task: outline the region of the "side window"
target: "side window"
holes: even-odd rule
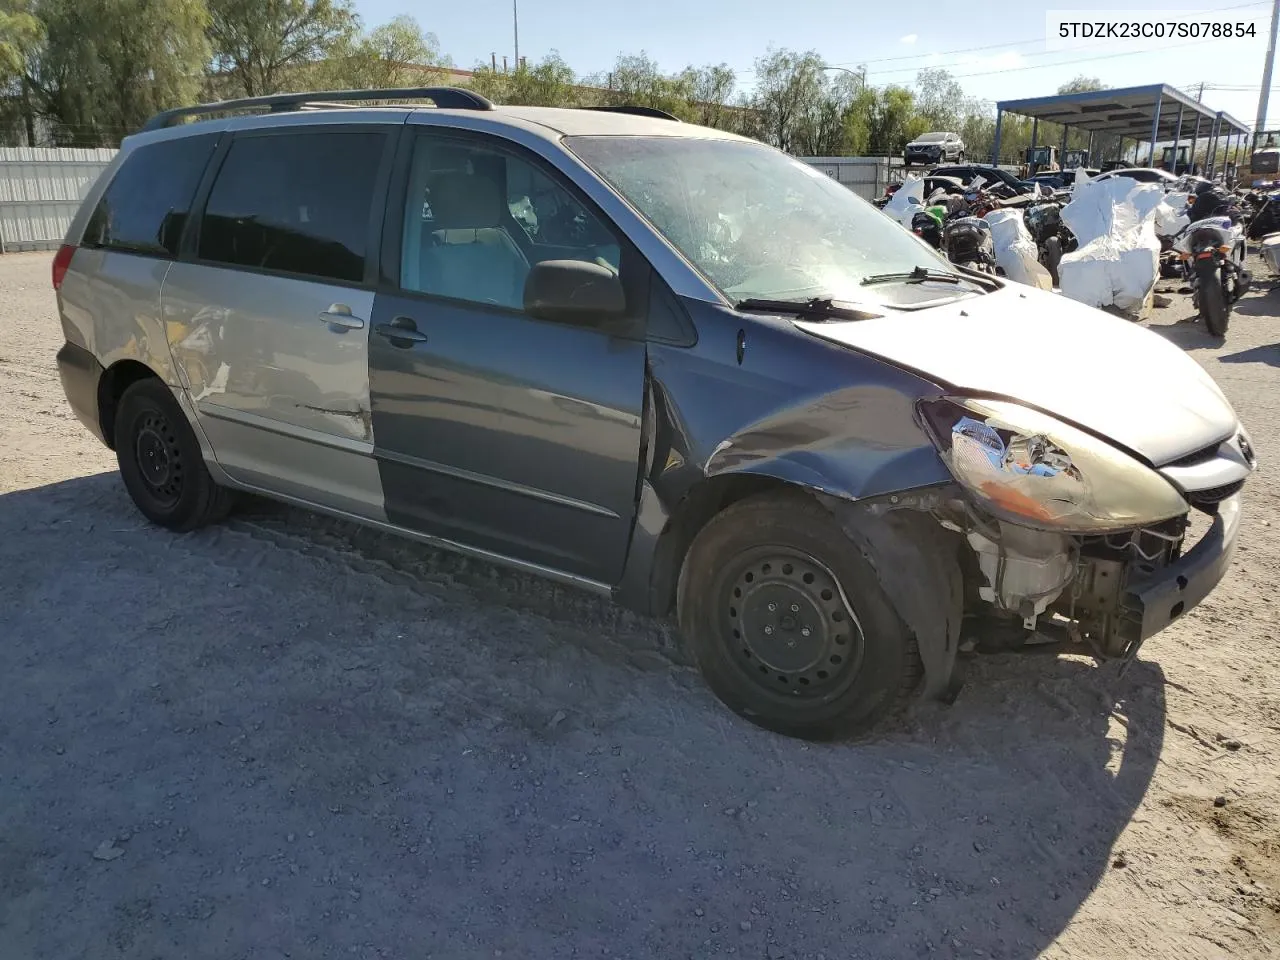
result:
[[[205,134],[161,141],[136,148],[124,161],[91,214],[82,241],[85,245],[160,257],[174,257],[200,179],[217,143],[217,134]]]
[[[381,131],[303,132],[239,137],[232,145],[220,169],[206,205],[200,229],[199,258],[209,261],[351,283],[363,281],[376,177],[388,135]]]
[[[531,163],[508,152],[427,134],[417,138],[411,161],[401,254],[401,285],[402,289],[520,310],[525,280],[532,264],[545,260],[574,259],[597,263],[618,271],[621,253],[617,238],[562,185]]]

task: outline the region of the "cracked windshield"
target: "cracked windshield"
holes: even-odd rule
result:
[[[633,204],[731,300],[770,299],[803,301],[818,297],[858,303],[892,304],[920,298],[917,283],[863,285],[868,278],[910,273],[918,267],[950,273],[950,265],[911,233],[901,230],[874,207],[814,168],[756,144],[727,140],[656,137],[574,137],[568,145]],[[935,288],[922,293],[931,301],[942,294]],[[977,285],[964,284],[959,291],[978,291]]]

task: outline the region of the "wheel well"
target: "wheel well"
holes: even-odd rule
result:
[[[734,503],[763,493],[801,490],[798,486],[770,477],[738,474],[711,478],[692,488],[678,504],[669,520],[656,548],[650,580],[650,604],[653,615],[661,617],[669,614],[675,606],[676,589],[684,558],[695,537],[714,516]]]
[[[132,384],[147,378],[158,378],[156,373],[144,364],[133,360],[123,360],[114,364],[104,372],[99,381],[98,390],[98,413],[103,439],[108,447],[114,451],[114,430],[117,406],[124,393]]]

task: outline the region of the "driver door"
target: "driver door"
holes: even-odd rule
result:
[[[563,177],[538,158],[495,137],[420,129],[405,138],[397,165],[383,246],[387,280],[374,301],[369,350],[373,435],[389,521],[511,558],[609,584],[620,579],[633,521],[638,486],[646,353],[642,323],[631,336],[533,319],[523,311],[523,284],[531,265],[541,260],[577,259],[608,265],[622,274],[630,312],[643,317],[648,268]]]

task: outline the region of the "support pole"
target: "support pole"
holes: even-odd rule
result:
[[[1202,116],[1197,110],[1195,132],[1194,130],[1190,151],[1191,172],[1195,173],[1195,164],[1196,152]]]
[[[1277,26],[1280,21],[1280,0],[1273,0],[1270,35],[1263,72],[1255,129],[1255,134],[1266,128],[1269,92],[1272,80],[1273,69],[1277,39]]]
[[[1184,105],[1180,101],[1178,115],[1175,132],[1175,136],[1172,148],[1172,173],[1179,174],[1178,165],[1178,153],[1180,142]]]
[[[1162,95],[1156,99],[1153,117],[1147,167],[1155,167],[1155,151],[1159,135],[1159,126],[1161,114],[1162,100]]]
[[[518,0],[513,0],[513,23],[514,45],[514,60],[515,68],[518,72],[520,68],[519,42],[518,35]]]
[[[998,165],[999,154],[1001,143],[1002,127],[1003,111],[998,109],[994,134],[991,163],[993,167]]]

